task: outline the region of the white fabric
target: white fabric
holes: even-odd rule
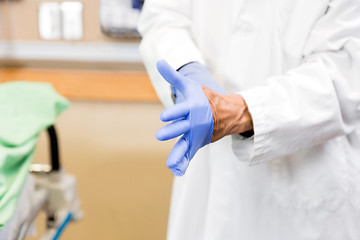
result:
[[[24,184],[24,186],[20,195],[17,207],[12,217],[6,225],[0,231],[0,240],[15,240],[18,235],[21,227],[30,214],[32,209],[35,205],[34,200],[35,186],[34,177],[29,174]],[[35,230],[33,225],[30,229],[30,232]]]
[[[205,63],[229,94],[238,93],[243,95],[253,119],[255,136],[246,140],[238,135],[229,136],[200,150],[191,163],[185,177],[175,178],[170,213],[168,231],[168,240],[204,239],[291,240],[317,239],[338,240],[360,239],[360,17],[360,0],[276,0],[272,1],[258,0],[233,0],[225,1],[203,0],[147,0],[139,22],[139,30],[143,36],[140,48],[145,64],[157,93],[165,105],[171,105],[170,90],[156,71],[155,65],[157,60],[166,59],[175,69],[193,60]]]

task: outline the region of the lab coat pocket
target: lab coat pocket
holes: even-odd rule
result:
[[[314,147],[310,149],[304,150],[284,159],[278,159],[272,163],[272,193],[275,201],[279,206],[295,211],[323,211],[330,212],[337,211],[343,204],[346,199],[347,180],[347,173],[345,161],[342,149],[337,143],[338,141],[335,139],[325,143]]]

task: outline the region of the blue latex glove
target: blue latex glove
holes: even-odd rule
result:
[[[167,161],[167,165],[172,171],[175,176],[183,176],[191,160],[200,148],[210,143],[211,141],[214,125],[212,111],[208,100],[204,93],[200,84],[184,76],[170,67],[166,61],[162,60],[157,63],[157,68],[159,72],[165,80],[179,90],[184,97],[184,101],[183,101],[165,109],[161,114],[160,119],[165,122],[174,121],[157,131],[156,138],[162,141],[182,136],[175,145],[169,155]]]
[[[201,64],[197,62],[191,62],[179,68],[178,72],[192,80],[196,81],[202,85],[203,85],[218,93],[222,94],[226,94],[225,90],[222,87],[212,75],[206,66]],[[174,86],[172,86],[172,90],[174,94],[176,99],[176,103],[182,102],[184,98],[181,93],[181,92],[177,90]]]
[[[196,81],[201,84],[214,91],[221,94],[226,94],[225,90],[223,88],[219,83],[212,75],[206,66],[197,62],[191,62],[181,67],[178,71],[179,72],[183,75],[191,79]]]

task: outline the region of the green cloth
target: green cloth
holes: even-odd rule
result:
[[[39,133],[46,129],[54,123],[59,114],[69,107],[69,102],[55,91],[50,84],[44,83],[16,82],[0,84],[0,229],[6,224],[13,214],[15,209],[32,161],[35,147]]]

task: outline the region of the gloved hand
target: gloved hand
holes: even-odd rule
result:
[[[204,93],[202,87],[199,83],[184,76],[170,67],[166,61],[162,60],[157,63],[157,69],[166,81],[180,91],[184,98],[184,101],[176,104],[164,110],[160,117],[163,122],[173,121],[173,122],[159,130],[156,135],[157,139],[162,141],[171,139],[183,135],[174,146],[167,159],[167,165],[172,171],[175,176],[183,176],[191,160],[197,151],[202,147],[210,143],[212,136],[214,123],[212,111],[208,100]]]
[[[222,94],[226,94],[225,90],[222,87],[212,75],[206,66],[201,64],[197,62],[191,62],[187,64],[178,69],[178,72],[192,80],[196,81],[202,85],[218,93]],[[183,102],[184,98],[179,90],[172,86],[172,90],[176,99],[176,103]]]
[[[212,75],[209,70],[206,66],[198,62],[191,62],[178,69],[178,70],[181,74],[191,79],[196,81],[202,85],[218,93],[222,94],[226,94],[225,90],[223,88],[219,83]]]

